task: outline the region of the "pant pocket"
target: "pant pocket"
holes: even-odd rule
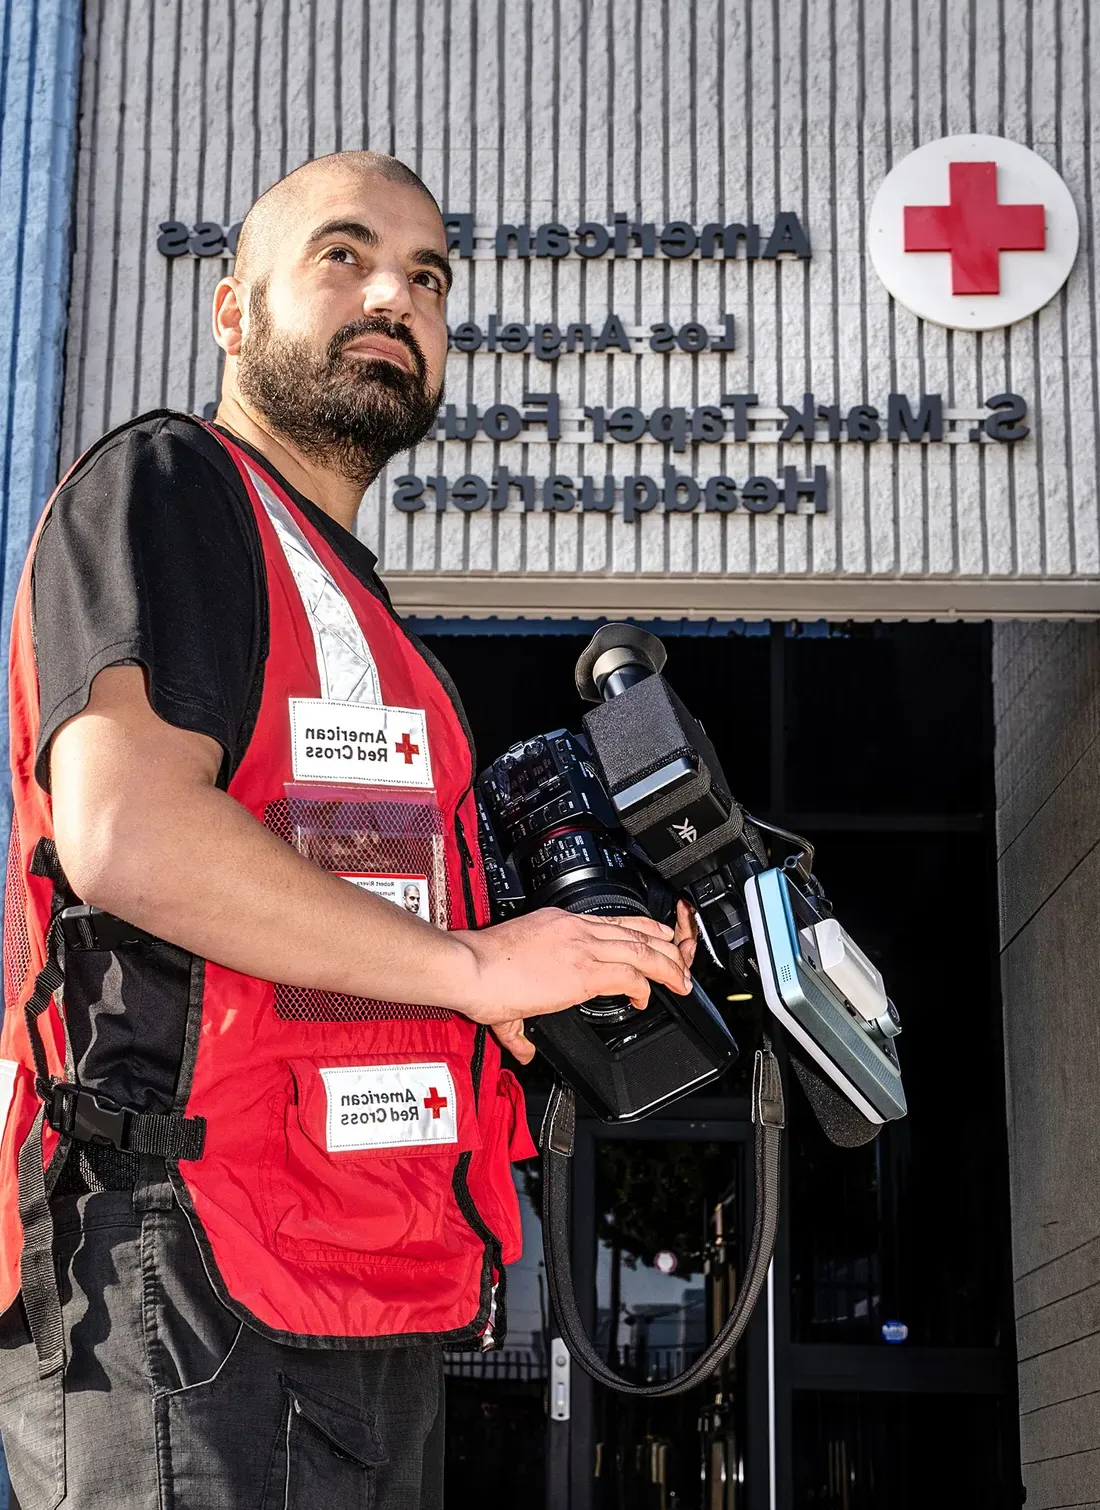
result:
[[[29,1344],[34,1373],[23,1389],[11,1393],[0,1408],[0,1422],[10,1478],[22,1510],[53,1510],[65,1496],[66,1482],[65,1449],[65,1410],[62,1372],[58,1371],[44,1380],[38,1377],[33,1344]]]
[[[281,1442],[276,1445],[262,1510],[359,1510],[371,1510],[375,1503],[376,1468],[388,1461],[370,1416],[313,1386],[305,1387],[284,1375],[279,1375],[286,1397],[286,1423]]]
[[[243,1323],[220,1302],[212,1290],[193,1233],[181,1209],[153,1211],[144,1214],[141,1241],[142,1277],[142,1319],[148,1368],[155,1393],[169,1395],[188,1392],[219,1379],[233,1363],[244,1333]]]

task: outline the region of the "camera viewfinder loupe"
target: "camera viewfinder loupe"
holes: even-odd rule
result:
[[[597,631],[577,661],[575,672],[576,687],[583,701],[594,703],[609,701],[648,676],[661,673],[668,656],[663,643],[654,635],[631,624],[607,624]]]

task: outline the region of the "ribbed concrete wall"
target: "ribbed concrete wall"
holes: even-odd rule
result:
[[[1002,946],[1022,1451],[1028,1510],[1100,1505],[1100,1072],[1100,932],[1097,927],[1097,899],[1100,894],[1100,625],[1005,624],[995,630],[994,657]]]
[[[532,476],[661,473],[662,446],[483,441],[424,446],[378,481],[361,516],[361,534],[379,553],[400,602],[486,611],[623,608],[697,612],[1063,612],[1100,610],[1093,164],[1099,83],[1089,57],[1095,19],[1086,0],[832,0],[594,0],[325,1],[91,0],[87,17],[71,338],[64,420],[65,457],[135,412],[162,404],[201,408],[218,390],[218,361],[209,333],[209,299],[225,260],[163,257],[153,247],[159,221],[238,221],[257,191],[313,154],[361,144],[395,152],[419,170],[449,210],[472,212],[477,224],[610,221],[617,210],[652,222],[771,221],[781,208],[797,211],[813,243],[812,261],[459,259],[451,320],[602,321],[610,309],[632,324],[735,316],[733,353],[573,355],[545,364],[528,355],[452,355],[449,394],[457,404],[521,403],[523,389],[556,389],[567,414],[595,404],[702,404],[729,392],[756,392],[762,402],[884,403],[889,391],[942,393],[965,435],[982,398],[1009,388],[1028,398],[1034,434],[1023,444],[705,444],[675,459],[682,471],[738,477],[828,468],[828,513],[650,514],[634,524],[600,514],[507,511],[398,513],[391,501],[395,475],[491,475],[498,464]],[[894,307],[864,257],[867,208],[884,173],[913,146],[946,133],[1000,132],[1034,147],[1066,177],[1082,217],[1082,251],[1065,291],[1040,314],[1003,333],[946,333]]]

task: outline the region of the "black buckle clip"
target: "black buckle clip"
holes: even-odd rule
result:
[[[131,1113],[108,1097],[59,1081],[51,1087],[47,1101],[46,1119],[54,1130],[75,1140],[125,1150],[128,1142],[128,1125]]]
[[[147,942],[151,936],[135,926],[100,909],[86,903],[65,908],[60,915],[60,925],[67,947],[77,950],[115,952],[121,948]]]

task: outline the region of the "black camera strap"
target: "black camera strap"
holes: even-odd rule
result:
[[[666,1397],[684,1393],[710,1376],[736,1347],[764,1285],[774,1249],[779,1214],[781,1141],[785,1118],[782,1082],[777,1059],[767,1042],[755,1057],[751,1110],[755,1127],[755,1208],[753,1229],[744,1278],[736,1303],[715,1338],[695,1362],[672,1380],[648,1385],[632,1384],[613,1371],[597,1354],[583,1324],[576,1301],[570,1254],[570,1219],[571,1167],[576,1121],[575,1093],[560,1081],[552,1092],[541,1134],[544,1169],[544,1245],[549,1292],[563,1340],[575,1362],[599,1383],[630,1396]]]

